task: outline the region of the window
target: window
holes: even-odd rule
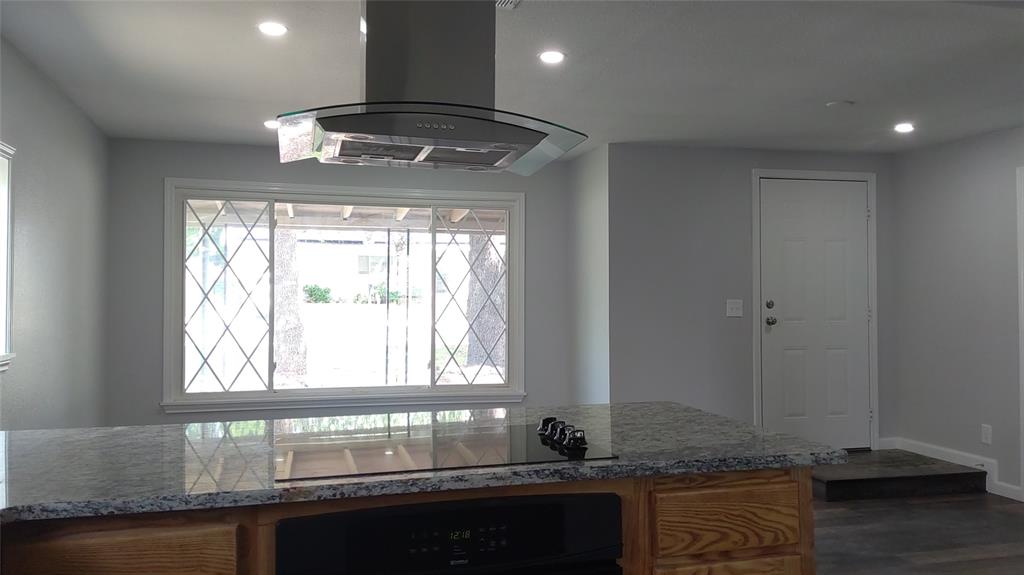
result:
[[[15,149],[0,142],[0,371],[4,371],[10,362],[11,345],[10,300],[10,237],[11,231],[10,194],[11,162]]]
[[[169,411],[239,406],[256,407],[520,400],[523,396],[521,374],[521,194],[303,189],[247,184],[167,180],[166,286],[165,319],[165,406]]]

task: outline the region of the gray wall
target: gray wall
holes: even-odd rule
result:
[[[570,165],[570,188],[572,196],[572,241],[571,260],[573,267],[573,290],[574,370],[572,384],[573,401],[581,403],[603,403],[609,400],[609,301],[608,154],[608,146],[604,145],[572,161]]]
[[[12,174],[13,228],[13,350],[17,356],[2,382],[2,427],[7,428],[71,427],[97,425],[103,422],[102,372],[104,311],[103,302],[105,256],[107,140],[88,117],[59,91],[49,79],[40,75],[11,44],[0,43],[0,140],[17,148]]]
[[[999,480],[1019,485],[1021,461],[1018,366],[1016,184],[1016,168],[1024,165],[1024,127],[900,154],[895,165],[894,180],[898,193],[896,208],[899,224],[892,249],[899,266],[897,271],[898,301],[894,322],[898,328],[898,379],[899,425],[893,434],[999,460]],[[980,425],[985,423],[993,425],[993,445],[980,443]]]
[[[557,404],[570,402],[571,316],[569,257],[569,203],[566,168],[557,163],[528,178],[513,175],[327,166],[311,161],[282,165],[278,161],[276,148],[271,147],[121,140],[111,142],[108,254],[109,310],[106,405],[108,424],[115,425],[218,418],[225,415],[165,416],[159,405],[162,390],[163,200],[165,176],[308,184],[526,192],[525,346],[527,403],[535,404]],[[252,413],[239,412],[228,414],[231,419],[250,417]]]
[[[886,389],[891,379],[894,340],[888,315],[892,310],[892,259],[890,253],[892,208],[888,158],[882,155],[777,152],[737,149],[714,149],[664,145],[612,144],[609,151],[610,297],[611,401],[675,400],[746,421],[753,421],[752,346],[751,310],[752,306],[752,172],[753,168],[856,171],[877,173],[879,270],[878,293],[880,388]],[[888,390],[879,397],[882,422],[895,413],[895,396]],[[725,318],[725,299],[744,299],[744,318]]]

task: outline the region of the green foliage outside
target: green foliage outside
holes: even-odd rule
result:
[[[303,291],[305,295],[305,301],[308,303],[331,303],[331,289],[314,284],[313,284],[303,286]]]
[[[385,296],[388,302],[394,304],[399,304],[401,297],[401,291],[387,291],[385,282],[381,282],[374,287],[376,298],[376,303],[385,303]]]

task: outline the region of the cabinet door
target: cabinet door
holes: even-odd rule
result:
[[[799,556],[793,555],[784,556],[755,558],[754,559],[706,564],[669,567],[659,567],[655,569],[655,575],[801,575],[801,560]]]
[[[163,527],[147,527],[53,535],[5,543],[2,561],[3,573],[17,575],[187,575],[235,575],[237,571],[237,524],[194,524],[185,526]]]
[[[799,488],[796,482],[756,487],[728,489],[697,489],[656,493],[654,499],[655,529],[655,552],[658,557],[675,557],[713,552],[760,548],[799,543],[800,539],[800,521]]]

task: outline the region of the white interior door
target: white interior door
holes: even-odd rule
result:
[[[762,419],[767,430],[788,433],[841,448],[870,447],[868,208],[867,182],[760,178],[761,233],[761,291],[760,297],[761,343]]]

